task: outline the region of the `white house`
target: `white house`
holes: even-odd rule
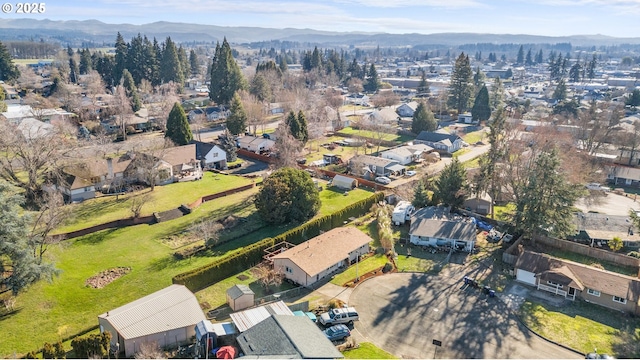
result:
[[[191,142],[196,145],[196,159],[200,160],[202,168],[227,169],[227,163],[226,152],[222,148],[217,145],[212,143],[208,143],[197,141]]]
[[[418,160],[423,158],[423,155],[428,153],[434,150],[433,148],[427,145],[423,144],[416,144],[414,145],[403,146],[396,148],[390,149],[381,153],[380,157],[387,159],[398,161],[397,162],[402,165],[407,165]]]
[[[347,102],[356,105],[367,106],[369,105],[369,101],[370,99],[368,95],[360,93],[354,94],[347,95],[346,100]]]
[[[409,234],[411,243],[416,245],[425,246],[449,246],[462,249],[469,252],[473,250],[476,239],[476,226],[470,222],[453,221],[449,220],[429,219],[415,217],[411,219],[411,224]]]
[[[458,115],[458,122],[464,123],[466,124],[470,124],[474,123],[472,114],[470,113],[463,113]]]
[[[369,252],[369,243],[373,241],[370,237],[355,227],[338,227],[272,257],[274,269],[279,269],[287,279],[303,286],[311,285],[341,268],[346,267],[355,262],[358,257]]]
[[[119,348],[119,352],[124,352],[124,356],[129,358],[139,351],[142,344],[155,342],[162,348],[177,347],[188,342],[195,334],[195,325],[204,320],[205,316],[194,294],[183,285],[174,284],[166,288],[146,296],[130,303],[109,311],[98,316],[98,320],[101,332],[111,332],[111,348]]]
[[[461,148],[463,141],[460,137],[456,135],[446,134],[435,132],[422,131],[414,141],[414,144],[424,144],[429,146],[439,151],[449,153],[453,153]]]
[[[258,137],[246,135],[238,139],[238,141],[240,148],[257,153],[264,151],[268,151],[272,149],[275,144],[275,141],[262,137]]]
[[[405,103],[399,106],[396,110],[399,116],[404,117],[413,117],[414,114],[418,106],[418,102],[414,101],[410,101],[412,102]]]

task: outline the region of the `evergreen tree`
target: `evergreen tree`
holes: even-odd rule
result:
[[[183,74],[183,79],[187,79],[190,77],[191,73],[191,67],[188,56],[185,49],[184,49],[182,45],[180,45],[178,49],[178,55],[182,72]]]
[[[582,71],[582,65],[578,62],[577,62],[570,68],[569,73],[569,80],[570,78],[572,82],[579,82],[580,80],[581,75]]]
[[[234,135],[238,135],[244,133],[246,128],[247,116],[242,103],[240,96],[236,93],[233,98],[231,104],[230,110],[230,114],[226,120],[226,128]]]
[[[260,101],[269,101],[271,98],[271,89],[266,79],[262,74],[258,72],[253,78],[250,85],[250,93],[256,97]]]
[[[111,87],[116,84],[114,78],[114,70],[115,60],[114,56],[110,55],[105,55],[97,58],[94,64],[96,70],[100,75],[106,87]]]
[[[235,162],[237,159],[237,146],[233,135],[226,128],[224,135],[220,139],[220,144],[221,148],[225,151],[227,163]]]
[[[210,99],[219,104],[228,104],[232,99],[238,90],[246,89],[247,86],[239,67],[232,55],[232,52],[229,44],[225,38],[221,46],[217,45],[211,67],[211,72]]]
[[[118,31],[117,35],[115,47],[115,61],[113,69],[113,80],[114,84],[120,83],[122,76],[123,72],[127,65],[127,53],[128,47],[121,34]]]
[[[0,223],[0,255],[0,284],[15,295],[32,284],[44,278],[51,278],[57,273],[52,264],[44,263],[39,260],[29,242],[30,237],[29,230],[33,225],[29,215],[21,206],[25,200],[21,192],[4,181],[0,181]]]
[[[630,96],[628,98],[625,104],[630,106],[632,107],[636,107],[640,106],[640,90],[638,89],[634,89]]]
[[[127,56],[126,69],[130,74],[133,79],[133,83],[136,85],[139,85],[145,76],[145,53],[143,41],[142,37],[139,32],[138,35],[132,39],[128,46],[127,52]],[[124,76],[124,70],[123,72],[123,78]]]
[[[74,58],[70,56],[69,61],[69,71],[70,71],[69,75],[69,79],[70,83],[75,84],[77,85],[79,72],[77,64]]]
[[[426,76],[424,71],[422,71],[421,74],[421,79],[417,87],[417,94],[426,94],[430,93],[430,89],[428,83],[426,79]]]
[[[301,138],[301,126],[296,115],[293,111],[290,111],[285,120],[285,122],[292,136],[297,139]]]
[[[519,65],[522,65],[524,62],[524,54],[523,45],[520,45],[517,55],[516,63]]]
[[[162,83],[167,83],[172,81],[181,87],[184,83],[184,77],[177,48],[171,38],[168,36],[164,44],[164,48],[162,52],[163,57],[160,66],[160,76]]]
[[[566,98],[567,94],[567,90],[566,85],[564,79],[560,79],[553,93],[552,98],[553,99],[557,101],[564,101]]]
[[[478,195],[483,192],[487,191],[492,199],[497,199],[502,189],[502,185],[500,182],[500,176],[497,170],[498,164],[504,160],[505,152],[505,143],[503,139],[506,120],[506,115],[503,107],[501,105],[495,112],[493,120],[489,125],[490,131],[488,136],[489,140],[490,148],[486,155],[480,158],[480,171],[479,178],[477,182],[476,194]],[[491,207],[491,218],[494,218],[493,207]]]
[[[472,71],[468,56],[463,53],[462,52],[456,60],[450,82],[449,91],[449,96],[447,104],[450,107],[456,109],[460,113],[464,113],[468,108],[471,100],[473,84],[472,79]]]
[[[367,91],[373,93],[377,92],[380,86],[380,83],[376,68],[375,67],[373,63],[372,62],[369,71],[368,77],[364,86],[365,91]]]
[[[412,205],[417,209],[423,208],[429,205],[429,198],[426,187],[425,188],[424,180],[419,180],[421,181],[417,181],[417,184],[414,190],[414,195],[412,201]]]
[[[311,64],[311,69],[319,69],[323,66],[322,57],[317,47],[315,47],[311,55],[311,60],[310,58]]]
[[[513,216],[513,221],[517,230],[528,236],[543,233],[549,233],[560,238],[574,233],[573,214],[573,206],[576,200],[583,194],[584,190],[568,182],[562,169],[557,149],[553,147],[543,152],[534,160],[527,179],[527,183],[523,189],[523,193],[516,203],[516,210]]]
[[[533,64],[532,53],[532,51],[530,47],[526,55],[525,60],[525,65],[530,66],[534,65]]]
[[[504,102],[504,88],[501,80],[498,76],[494,78],[494,82],[490,96],[490,103],[491,109],[495,110],[502,106]]]
[[[4,88],[0,85],[0,112],[6,112],[7,110],[7,105],[5,101],[6,97],[6,92]]]
[[[299,110],[297,118],[297,122],[299,127],[299,131],[297,139],[303,143],[301,144],[306,144],[306,141],[307,143],[309,137],[308,132],[308,126],[306,118],[302,110]]]
[[[347,69],[347,73],[348,72],[350,77],[353,78],[358,78],[362,80],[364,79],[364,75],[362,70],[357,61],[355,57]]]
[[[279,68],[281,72],[281,73],[285,73],[288,69],[288,66],[285,53],[283,54],[280,59]]]
[[[489,102],[489,95],[487,87],[483,85],[478,94],[476,98],[473,106],[471,112],[473,120],[478,122],[485,121],[489,119],[491,115],[491,110]]]
[[[423,131],[427,131],[431,132],[437,130],[437,122],[433,114],[427,107],[424,102],[420,102],[417,107],[415,112],[413,116],[412,123],[411,132],[415,134],[419,134]]]
[[[189,144],[193,139],[192,133],[188,123],[186,115],[181,105],[177,101],[171,110],[167,119],[165,137],[171,139],[175,144],[180,146]]]
[[[79,73],[83,75],[89,73],[92,69],[93,71],[91,52],[87,49],[83,49],[81,52],[80,56]]]
[[[140,110],[142,106],[141,102],[139,98],[132,74],[131,74],[126,68],[123,73],[123,77],[122,84],[126,91],[127,97],[129,97],[131,101],[131,106],[134,113]]]
[[[540,49],[535,58],[535,62],[536,64],[540,64],[543,63],[543,53],[542,49]]]
[[[199,69],[198,58],[196,53],[195,50],[191,49],[189,56],[190,70],[192,76],[196,76],[200,73]]]
[[[485,85],[486,77],[484,73],[482,71],[478,65],[474,74],[473,80],[474,88],[475,88],[477,92],[481,87]]]
[[[588,63],[586,70],[586,75],[591,81],[595,76],[595,70],[597,65],[597,61],[596,54],[593,54],[592,60]]]
[[[445,205],[450,206],[454,209],[459,208],[463,203],[467,195],[466,172],[464,167],[457,158],[454,158],[452,162],[446,166],[444,168],[435,182],[434,197],[441,200]]]
[[[13,58],[4,44],[0,41],[0,80],[5,81],[12,81],[18,79],[20,76],[20,71],[17,66],[13,62]]]
[[[163,59],[163,53],[162,48],[155,37],[150,47],[147,51],[154,54],[156,56],[150,56],[150,60],[151,64],[149,68],[151,73],[151,83],[154,87],[162,84],[161,69],[161,63]]]

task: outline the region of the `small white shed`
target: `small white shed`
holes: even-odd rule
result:
[[[357,187],[358,183],[357,179],[341,175],[335,175],[332,181],[332,186],[335,186],[342,189],[349,190],[350,190]]]
[[[227,302],[232,310],[236,311],[248,308],[249,307],[254,306],[254,301],[255,293],[246,285],[241,284],[237,284],[227,290],[226,294],[227,296]]]

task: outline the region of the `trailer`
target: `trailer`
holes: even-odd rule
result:
[[[406,201],[400,201],[396,206],[392,214],[392,222],[397,226],[405,223],[406,221],[411,219],[411,215],[415,210],[414,206],[410,202]]]

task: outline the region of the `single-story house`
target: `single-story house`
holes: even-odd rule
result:
[[[383,158],[397,161],[400,165],[407,165],[413,162],[420,161],[424,155],[434,150],[433,148],[427,145],[423,144],[416,144],[414,145],[402,146],[382,152],[380,155]]]
[[[628,215],[620,216],[595,213],[577,213],[573,215],[577,231],[575,238],[584,240],[589,242],[591,246],[598,247],[606,247],[609,240],[618,237],[625,242],[626,247],[630,245],[630,241],[636,244],[640,243],[640,229],[636,229],[633,224]],[[632,247],[639,247],[637,245]]]
[[[369,243],[374,240],[357,228],[351,227],[339,227],[324,233],[272,257],[274,268],[281,270],[287,279],[304,286],[309,286],[339,269],[348,266],[362,255],[369,252]]]
[[[130,179],[137,179],[137,181],[149,183],[148,178],[150,173],[149,168],[152,167],[156,185],[164,185],[175,182],[190,181],[201,179],[203,175],[200,163],[196,158],[196,144],[189,144],[187,145],[153,151],[146,153],[137,153],[134,160],[126,171],[126,176]]]
[[[201,168],[227,169],[227,161],[226,152],[222,148],[215,144],[211,143],[207,143],[199,141],[193,141],[191,143],[196,145],[196,159],[201,161]]]
[[[364,117],[364,123],[374,125],[391,124],[396,124],[399,119],[398,115],[394,109],[390,107],[386,107],[381,109],[377,109],[372,112]]]
[[[369,105],[369,101],[370,99],[368,95],[360,93],[355,93],[348,95],[345,99],[347,103],[350,103],[356,105],[367,106]]]
[[[471,253],[475,245],[476,237],[476,226],[472,222],[464,221],[443,220],[427,218],[423,218],[419,216],[412,216],[409,234],[411,243],[415,245],[426,246],[448,246],[466,250]]]
[[[621,186],[640,187],[640,168],[617,165],[613,166],[609,166],[607,170],[607,180],[615,186]]]
[[[183,285],[175,284],[130,303],[109,311],[98,316],[98,320],[101,332],[111,332],[111,347],[124,353],[124,357],[131,357],[139,350],[141,345],[145,343],[155,342],[161,347],[177,347],[184,343],[188,343],[195,334],[195,325],[206,319],[194,294]]]
[[[72,202],[81,201],[95,197],[95,192],[110,186],[121,185],[126,181],[124,173],[132,161],[128,154],[115,159],[111,158],[103,159],[95,159],[92,161],[86,161],[65,167],[62,172],[63,176],[62,182],[55,185],[63,194],[68,202]]]
[[[255,293],[247,285],[241,284],[237,284],[230,288],[226,292],[227,302],[233,311],[236,311],[248,308],[254,306],[254,301]]]
[[[123,120],[118,117],[121,115],[114,115],[109,119],[101,123],[104,129],[109,133],[114,133],[119,131],[121,122],[124,120],[125,124],[125,128],[131,127],[134,131],[139,132],[146,131],[151,128],[151,124],[147,115],[148,112],[142,110],[137,114],[129,114],[125,115]]]
[[[282,300],[253,308],[235,312],[230,315],[232,321],[238,330],[238,331],[242,333],[250,329],[269,317],[273,315],[295,316],[292,311]]]
[[[623,165],[632,166],[636,166],[640,165],[640,149],[633,150],[627,149],[621,148],[623,149],[619,149],[619,153],[614,161],[615,163]]]
[[[66,202],[79,202],[96,197],[95,196],[95,186],[90,179],[82,175],[74,175],[64,170],[62,178],[63,183],[56,186],[62,193]]]
[[[358,183],[357,179],[356,179],[339,174],[334,176],[332,180],[331,185],[345,190],[351,190],[357,187]]]
[[[237,342],[244,355],[249,358],[308,359],[340,359],[344,357],[316,325],[305,317],[282,315],[273,315],[236,337]]]
[[[483,193],[478,196],[474,196],[466,199],[464,202],[462,207],[465,209],[481,215],[486,215],[491,213],[492,205],[492,201],[490,196],[486,193]]]
[[[33,140],[39,138],[48,136],[54,134],[54,126],[48,123],[43,122],[34,118],[29,117],[22,119],[20,123],[17,125],[17,129],[21,132],[26,140]]]
[[[422,131],[416,138],[414,141],[415,144],[425,144],[441,152],[445,152],[451,154],[458,150],[462,147],[463,140],[458,135],[446,134],[435,132]]]
[[[608,271],[562,259],[554,258],[548,255],[528,251],[524,251],[518,258],[515,265],[516,280],[522,283],[534,286],[539,290],[550,292],[573,301],[577,298],[609,308],[635,314],[640,313],[638,302],[640,298],[640,279]]]
[[[473,117],[471,113],[463,113],[458,115],[458,122],[467,124],[471,124],[474,123]]]
[[[238,139],[238,143],[240,148],[257,153],[271,150],[275,145],[275,141],[264,137],[258,137],[246,135]]]
[[[285,112],[284,105],[281,103],[269,103],[267,106],[267,112],[269,115],[282,114]]]
[[[351,173],[358,176],[361,176],[368,179],[372,179],[379,176],[388,176],[394,174],[400,174],[404,173],[405,167],[401,165],[397,161],[369,155],[359,155],[352,157],[349,161],[349,168]]]
[[[207,121],[212,121],[227,118],[230,112],[223,106],[210,106],[203,109],[201,108],[197,108],[190,111],[187,115],[188,121],[192,122],[200,116],[206,115]]]
[[[417,101],[410,101],[412,102],[405,103],[399,106],[396,110],[397,114],[402,117],[413,117],[414,114],[419,104]]]
[[[7,104],[7,111],[0,113],[10,124],[17,125],[25,118],[36,118],[41,121],[48,123],[67,120],[76,114],[59,109],[55,109],[51,108],[47,109],[33,109],[30,105],[12,104]]]

